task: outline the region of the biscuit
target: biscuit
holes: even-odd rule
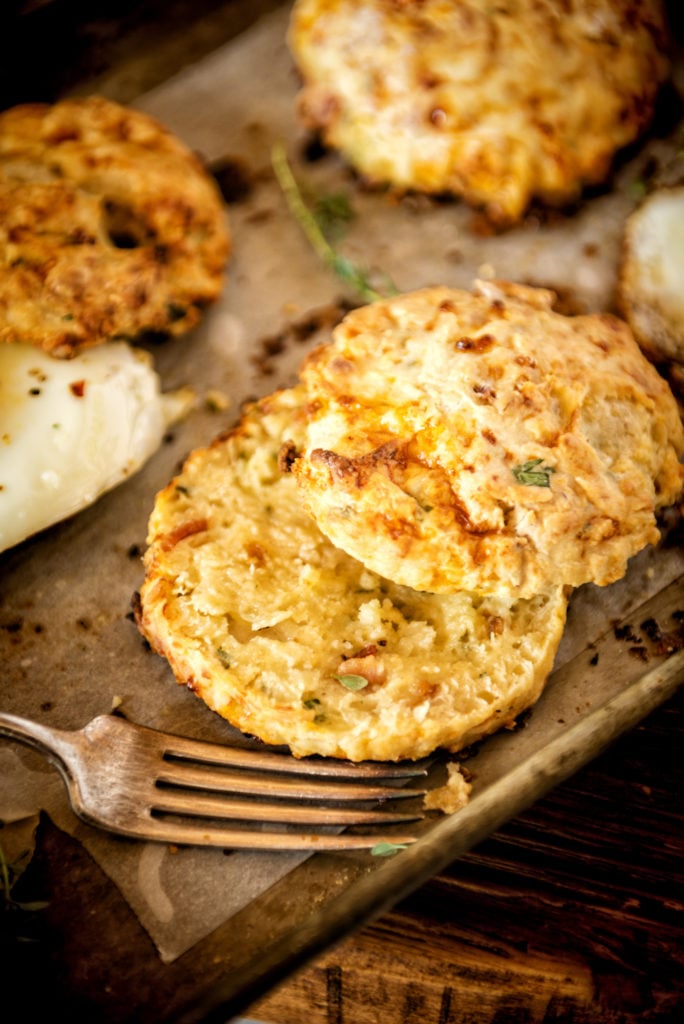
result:
[[[25,104],[0,113],[0,341],[29,343],[59,356],[67,356],[80,349],[109,340],[133,340],[145,334],[179,335],[197,324],[204,308],[219,296],[230,243],[225,213],[217,186],[194,153],[149,116],[99,97],[61,101],[53,105]]]
[[[494,223],[509,224],[519,220],[534,197],[556,206],[577,199],[584,185],[602,182],[609,173],[615,153],[633,141],[650,121],[659,87],[668,73],[666,22],[660,0],[579,0],[571,5],[545,0],[521,0],[514,4],[487,4],[470,0],[296,0],[287,39],[303,83],[296,105],[303,125],[316,130],[369,182],[435,194],[450,193],[485,211]]]
[[[418,759],[440,747],[457,750],[509,723],[538,698],[550,669],[565,622],[566,594],[558,585],[529,600],[481,597],[471,593],[422,594],[380,578],[328,542],[302,508],[295,480],[287,470],[287,450],[303,441],[306,396],[299,386],[273,394],[248,408],[235,430],[191,454],[180,474],[158,495],[150,518],[145,577],[137,608],[138,626],[153,648],[168,660],[179,683],[187,684],[208,706],[239,729],[272,744],[287,745],[296,756],[315,754],[358,760]]]
[[[684,184],[676,187],[659,189],[649,195],[627,220],[624,237],[624,249],[619,288],[621,310],[641,347],[651,359],[673,374],[675,380],[684,379],[684,226]]]
[[[439,286],[383,300],[351,312],[333,332],[333,342],[315,349],[300,368],[309,399],[306,445],[293,456],[293,470],[309,512],[332,542],[382,576],[415,589],[438,592],[464,590],[529,597],[554,584],[608,584],[624,575],[629,557],[659,539],[655,510],[674,502],[682,489],[684,436],[675,400],[665,381],[643,355],[625,322],[606,314],[567,317],[552,310],[553,292],[502,282],[478,282],[473,293]]]

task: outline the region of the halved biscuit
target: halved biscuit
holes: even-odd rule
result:
[[[209,447],[193,452],[181,472],[157,498],[150,520],[146,570],[137,613],[139,628],[157,652],[167,658],[177,678],[236,727],[271,744],[286,744],[296,756],[315,754],[359,760],[419,759],[439,747],[457,750],[509,723],[538,698],[552,664],[565,622],[566,598],[563,586],[554,586],[530,599],[489,598],[463,592],[440,596],[420,593],[384,580],[329,543],[302,509],[296,484],[287,467],[286,451],[304,440],[306,395],[300,386],[277,393],[248,408],[239,426]]]
[[[439,592],[462,590],[530,597],[554,584],[607,584],[623,576],[629,557],[659,538],[655,510],[673,502],[681,491],[684,471],[678,460],[684,448],[684,434],[673,394],[638,347],[626,324],[610,315],[563,316],[552,309],[553,293],[503,282],[479,283],[473,292],[435,287],[381,301],[351,312],[333,333],[333,343],[319,347],[305,361],[301,373],[309,398],[306,443],[294,456],[293,470],[310,513],[330,540],[377,573],[416,589]]]
[[[111,339],[133,340],[146,333],[177,335],[196,325],[205,307],[220,295],[229,247],[229,235],[219,189],[195,154],[147,114],[99,97],[63,100],[55,104],[25,104],[0,113],[0,341],[32,344],[61,357]]]
[[[651,119],[658,90],[668,71],[667,38],[663,5],[660,0],[626,3],[622,0],[582,0],[569,5],[546,0],[519,0],[514,4],[489,4],[465,0],[299,0],[294,4],[288,42],[303,81],[297,107],[305,125],[320,131],[326,143],[339,151],[368,181],[431,193],[452,193],[485,210],[493,221],[506,224],[519,220],[534,197],[555,205],[576,199],[584,185],[606,179],[616,152],[639,136]]]

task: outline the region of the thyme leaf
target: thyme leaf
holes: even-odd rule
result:
[[[640,200],[646,196],[648,192],[648,187],[647,182],[642,179],[634,179],[629,186],[629,192],[632,198],[636,200]]]
[[[371,283],[369,272],[339,253],[328,237],[339,232],[342,221],[349,222],[354,215],[347,201],[342,202],[339,195],[316,199],[311,209],[305,201],[300,187],[291,170],[283,145],[278,143],[273,146],[271,157],[273,169],[290,211],[299,224],[319,258],[341,279],[351,286],[366,301],[374,301],[396,293],[396,289],[388,283],[388,290],[384,292],[376,290]]]
[[[231,667],[231,658],[229,653],[221,646],[216,647],[216,654],[222,666],[227,669]]]
[[[370,851],[371,855],[375,856],[386,857],[394,855],[402,850],[407,848],[407,844],[398,844],[387,841],[381,841],[373,846]]]
[[[542,458],[528,460],[528,461],[518,466],[512,468],[512,472],[517,482],[523,485],[530,486],[537,486],[550,487],[550,475],[555,472],[555,468],[550,466],[542,466]]]
[[[358,691],[368,686],[368,681],[364,676],[353,674],[348,674],[344,675],[336,675],[333,677],[348,689],[354,691]]]

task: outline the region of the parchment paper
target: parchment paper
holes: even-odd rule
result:
[[[129,718],[158,728],[225,742],[247,743],[184,688],[177,687],[166,664],[145,648],[130,618],[131,599],[142,578],[140,559],[153,498],[192,447],[208,442],[235,420],[243,400],[292,383],[303,353],[323,338],[338,315],[344,288],[317,259],[287,209],[270,169],[272,143],[285,142],[296,174],[316,191],[346,192],[357,215],[342,245],[346,255],[389,276],[400,291],[437,283],[469,287],[474,278],[498,276],[556,287],[576,311],[612,308],[624,219],[637,202],[635,184],[653,155],[663,164],[676,149],[671,139],[654,140],[621,169],[614,187],[582,204],[573,216],[558,216],[546,224],[532,215],[522,228],[490,238],[473,232],[473,214],[462,206],[364,191],[334,155],[313,163],[302,159],[303,136],[294,119],[296,76],[284,41],[288,10],[284,8],[256,24],[249,32],[136,102],[210,160],[238,160],[250,187],[247,195],[227,210],[234,246],[225,293],[196,332],[152,350],[166,389],[191,383],[199,395],[196,408],[139,475],[79,515],[1,557],[0,642],[4,660],[2,709],[73,729],[118,704]],[[79,823],[71,813],[60,777],[37,755],[12,743],[0,745],[0,816],[6,823],[2,842],[9,857],[30,843],[38,809],[45,809],[59,827],[77,837],[116,884],[152,938],[164,963],[173,960],[298,865],[304,855],[229,852],[195,849],[171,850],[164,846],[116,839]],[[584,588],[576,593],[556,666],[568,664],[635,607],[681,576],[684,564],[680,547],[645,552],[635,560],[626,579],[608,589]],[[615,670],[599,674],[559,676],[548,715],[562,723],[561,707],[574,717],[606,700],[616,690]],[[533,712],[539,730],[494,738],[479,758],[478,787],[503,774],[545,733],[543,712]],[[227,400],[227,410],[217,414],[204,400],[216,390]]]

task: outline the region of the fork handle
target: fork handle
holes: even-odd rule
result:
[[[37,750],[60,767],[64,767],[65,763],[59,750],[68,734],[35,721],[8,713],[0,712],[0,737],[17,740]]]

